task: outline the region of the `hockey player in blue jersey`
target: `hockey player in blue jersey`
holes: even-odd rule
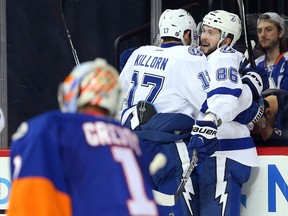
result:
[[[51,111],[31,119],[21,124],[17,132],[13,136],[11,155],[11,173],[13,182],[7,215],[12,216],[38,216],[42,215],[57,216],[90,216],[101,215],[106,216],[125,215],[129,216],[150,215],[156,216],[160,214],[154,201],[150,183],[150,176],[148,171],[149,161],[144,157],[138,138],[132,131],[122,126],[113,119],[118,110],[121,97],[121,90],[118,80],[118,72],[103,59],[96,59],[95,61],[87,62],[76,67],[60,86],[59,91],[59,103],[62,111]]]
[[[197,120],[192,130],[192,136],[189,146],[192,152],[195,148],[198,152],[198,165],[192,174],[193,184],[196,196],[196,200],[193,205],[196,215],[203,216],[240,216],[240,202],[242,185],[249,179],[251,167],[258,167],[258,160],[257,153],[254,142],[250,135],[250,131],[246,125],[233,120],[237,115],[238,109],[243,105],[240,98],[244,91],[250,91],[250,98],[253,94],[253,99],[257,100],[261,94],[268,86],[268,81],[264,71],[251,71],[241,78],[239,72],[238,73],[242,58],[242,54],[238,52],[232,47],[240,37],[241,33],[241,21],[237,15],[223,10],[216,10],[208,13],[203,19],[200,37],[201,44],[200,49],[207,56],[210,81],[207,97],[207,108],[204,118]]]
[[[159,29],[162,42],[161,47],[153,46],[143,46],[133,52],[121,73],[119,78],[123,86],[127,86],[127,93],[122,112],[122,123],[134,130],[141,140],[145,141],[146,147],[150,149],[151,155],[161,151],[169,158],[166,167],[153,178],[155,184],[154,188],[159,192],[170,195],[175,193],[183,175],[189,166],[190,160],[187,146],[194,120],[198,118],[202,119],[207,109],[207,92],[210,78],[205,55],[200,51],[194,47],[197,43],[196,25],[191,15],[183,9],[173,10],[168,9],[161,14],[159,21]],[[192,185],[191,179],[188,180],[175,205],[170,206],[172,202],[166,205],[166,210],[173,215],[198,215],[198,207],[191,207],[191,202],[195,201],[195,190]],[[250,106],[253,98],[250,89],[248,85],[243,85],[239,76],[241,86],[236,90],[239,95],[239,101],[234,101],[233,108],[235,108],[234,113],[239,113]],[[228,113],[222,121],[232,121],[235,116]],[[233,80],[234,74],[234,70],[229,75]],[[206,115],[212,117],[215,115]],[[223,107],[218,108],[223,110]]]

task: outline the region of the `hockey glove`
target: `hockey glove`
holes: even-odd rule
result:
[[[253,124],[257,122],[261,119],[264,114],[265,109],[264,105],[263,98],[261,98],[256,101],[253,101],[251,106],[236,116],[234,120],[242,124],[244,124],[246,125],[250,123],[254,123]]]
[[[192,136],[188,144],[188,150],[192,157],[193,150],[196,149],[198,152],[198,163],[200,163],[210,156],[216,151],[219,150],[219,143],[216,137],[217,132],[217,128],[215,124],[211,121],[197,121],[195,125],[193,127],[191,132]]]
[[[263,91],[269,88],[268,76],[267,73],[264,68],[257,67],[254,69],[248,68],[243,71],[242,81],[243,83],[248,85],[252,92],[253,96],[254,99],[258,99],[260,98]]]
[[[141,125],[147,123],[152,117],[153,116],[157,113],[157,111],[154,105],[151,103],[147,101],[140,101],[137,103],[136,110],[137,108],[137,113],[139,120],[139,124]]]

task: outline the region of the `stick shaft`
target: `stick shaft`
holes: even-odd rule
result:
[[[250,37],[250,35],[248,31],[246,17],[244,4],[243,0],[237,0],[240,14],[242,22],[245,39],[245,42],[248,53],[249,58],[250,62],[252,68],[256,68],[256,66],[255,59],[251,42]]]
[[[73,44],[71,35],[68,29],[65,18],[63,8],[64,2],[65,1],[61,0],[60,5],[62,19],[64,27],[66,32],[67,38],[68,38],[71,49],[75,63],[77,64],[75,65],[80,65],[80,63],[77,53],[76,49],[75,49]]]
[[[189,179],[192,172],[197,165],[198,158],[197,156],[198,152],[195,148],[193,151],[193,156],[191,160],[190,164],[183,177],[181,180],[180,184],[179,185],[175,194],[175,202],[177,201],[183,191],[184,188],[188,180]]]

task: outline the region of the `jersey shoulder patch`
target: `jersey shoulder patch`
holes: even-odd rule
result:
[[[188,49],[188,51],[191,55],[202,56],[203,54],[204,53],[196,48],[190,46]]]
[[[233,47],[229,46],[225,46],[221,48],[220,51],[220,52],[227,53],[235,53],[236,51]]]

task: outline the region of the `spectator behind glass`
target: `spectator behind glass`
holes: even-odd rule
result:
[[[265,54],[256,59],[256,65],[265,69],[267,72],[269,79],[270,88],[275,88],[279,89],[288,90],[288,57],[287,46],[285,40],[285,26],[284,19],[276,13],[272,12],[267,12],[259,16],[257,24],[258,39],[261,47],[265,53]]]
[[[267,92],[264,96],[265,110],[264,115],[254,126],[252,133],[254,138],[257,145],[286,146],[288,146],[288,92],[281,90],[275,90]]]

